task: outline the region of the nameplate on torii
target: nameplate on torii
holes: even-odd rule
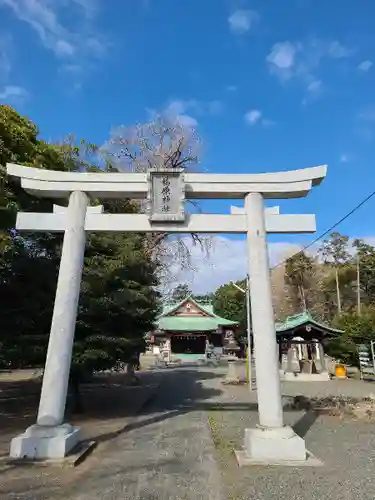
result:
[[[159,168],[155,168],[148,171],[148,182],[147,209],[150,221],[154,223],[181,222],[185,222],[185,211],[184,207],[185,201],[185,194],[184,169]]]

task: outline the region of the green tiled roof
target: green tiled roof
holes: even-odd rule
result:
[[[212,331],[218,328],[219,324],[216,318],[208,317],[188,317],[167,316],[165,317],[161,317],[158,321],[158,327],[160,330],[173,331]]]
[[[157,326],[160,330],[173,331],[212,331],[221,326],[231,326],[236,325],[239,323],[220,317],[213,312],[213,306],[210,304],[202,304],[189,297],[187,297],[178,303],[165,305],[162,313],[157,321]],[[188,300],[193,303],[200,309],[211,316],[173,316],[168,314],[177,309]]]
[[[293,329],[308,323],[312,324],[324,330],[331,332],[341,333],[341,330],[335,329],[331,327],[318,322],[313,318],[309,311],[308,311],[292,316],[288,317],[284,322],[275,324],[277,334],[285,332],[285,331]]]
[[[223,318],[217,315],[215,315],[216,320],[217,319],[220,326],[229,326],[238,325],[238,322],[237,322]]]
[[[214,314],[213,305],[211,304],[202,304],[198,303],[201,309],[210,314]]]
[[[167,314],[178,306],[181,302],[172,304],[164,305],[163,306],[163,310],[160,316]]]

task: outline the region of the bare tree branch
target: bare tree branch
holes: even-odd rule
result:
[[[101,153],[109,159],[117,170],[124,172],[145,172],[154,167],[182,168],[186,171],[192,171],[199,162],[199,157],[201,150],[201,141],[195,130],[179,122],[178,118],[170,115],[161,114],[148,123],[130,127],[121,126],[113,130],[109,140],[101,149]],[[147,238],[147,252],[161,263],[161,267],[165,266],[164,272],[170,274],[171,262],[178,260],[180,268],[191,268],[190,250],[183,236],[170,238],[168,233],[151,233]],[[191,234],[193,245],[201,245],[202,252],[210,248],[209,237],[202,237],[196,234]],[[141,203],[141,211],[145,205]],[[191,205],[196,207],[196,202]],[[165,264],[168,259],[169,263]]]
[[[178,122],[176,117],[173,123],[171,116],[159,115],[151,122],[133,127],[122,126],[113,130],[110,138],[101,149],[104,154],[111,156],[114,164],[118,170],[125,172],[129,171],[136,172],[146,172],[148,168],[160,166],[172,168],[181,168],[190,169],[193,165],[198,163],[199,154],[201,150],[201,142],[195,130]]]

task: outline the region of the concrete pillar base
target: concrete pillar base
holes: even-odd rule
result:
[[[77,445],[80,439],[80,428],[74,428],[68,424],[53,427],[49,426],[42,426],[37,424],[28,428],[24,433],[19,435],[12,439],[10,449],[10,457],[21,459],[36,459],[63,458]]]
[[[226,376],[224,381],[228,384],[233,383],[243,383],[247,382],[246,371],[246,364],[238,360],[228,360],[228,368]]]
[[[281,380],[285,381],[300,382],[325,382],[331,380],[330,376],[328,372],[324,372],[312,374],[302,373],[294,373],[284,372],[281,376]]]
[[[265,428],[245,429],[244,450],[235,453],[240,466],[249,465],[311,465],[311,456],[306,449],[304,439],[297,435],[291,427],[286,426],[281,428]],[[317,466],[321,462],[314,458]]]

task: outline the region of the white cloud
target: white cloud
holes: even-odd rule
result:
[[[206,102],[193,99],[188,100],[178,99],[170,101],[170,102],[163,112],[164,115],[171,118],[172,120],[176,121],[185,126],[193,128],[198,125],[198,118],[196,117],[211,115],[219,115],[223,110],[223,102],[216,100]]]
[[[181,269],[180,264],[174,253],[167,261],[171,264],[169,268],[171,279],[165,288],[170,290],[180,283],[187,283],[195,294],[202,294],[215,291],[220,286],[231,281],[242,280],[248,272],[246,239],[233,239],[220,235],[211,237],[211,247],[208,254],[198,245],[193,245],[191,237],[186,236],[182,239],[190,251],[190,269]],[[301,250],[303,245],[286,241],[282,242],[268,242],[270,268],[274,267]],[[305,252],[311,255],[315,255],[320,243],[316,243]],[[363,237],[364,241],[374,246],[375,237]]]
[[[369,60],[364,60],[359,64],[357,68],[362,71],[365,72],[369,71],[373,65],[373,62]]]
[[[65,40],[58,40],[56,43],[55,51],[58,56],[63,56],[61,57],[68,56],[73,56],[75,53],[75,47],[70,43]]]
[[[11,71],[11,64],[8,52],[9,52],[9,40],[5,39],[0,39],[0,81],[4,81],[8,78]]]
[[[246,240],[242,239],[231,239],[224,236],[214,236],[211,240],[211,248],[207,254],[203,251],[199,245],[193,245],[191,237],[185,236],[184,242],[190,251],[190,269],[181,269],[179,263],[175,258],[170,270],[171,276],[174,276],[173,281],[168,284],[168,288],[173,288],[179,283],[188,283],[192,289],[194,293],[204,293],[213,291],[221,285],[233,280],[243,279],[247,272],[247,257]],[[286,242],[269,243],[270,265],[275,265],[300,250],[302,246]]]
[[[286,41],[274,44],[269,55],[267,56],[267,60],[270,65],[271,69],[277,68],[283,70],[287,70],[293,66],[295,61],[295,56],[297,51],[297,47],[290,42]]]
[[[230,29],[233,33],[238,34],[244,34],[248,32],[257,22],[259,22],[260,18],[259,14],[255,11],[251,10],[236,10],[229,16],[228,21]]]
[[[29,25],[35,32],[45,48],[52,51],[59,60],[68,64],[74,62],[81,65],[95,58],[101,57],[104,53],[106,44],[98,30],[93,26],[92,21],[97,12],[98,4],[97,0],[0,0],[0,7],[10,9],[19,20]],[[79,29],[73,29],[71,23],[78,24]]]
[[[346,47],[336,40],[332,41],[328,41],[319,39],[312,39],[305,42],[296,41],[298,42],[285,41],[274,44],[266,59],[270,72],[278,77],[282,83],[293,80],[300,82],[306,89],[309,94],[315,94],[322,89],[322,80],[318,75],[322,60],[325,59],[335,60],[350,57],[355,51]]]
[[[247,112],[246,112],[245,116],[245,120],[248,124],[253,125],[254,125],[261,120],[262,114],[262,113],[260,110],[254,109]]]
[[[221,113],[223,110],[223,104],[222,102],[218,100],[213,100],[215,101],[210,101],[208,104],[208,109],[209,113],[213,115],[217,115]]]
[[[9,37],[0,38],[0,101],[12,103],[15,102],[22,102],[28,95],[27,91],[21,86],[11,83],[12,63],[11,65],[10,53],[12,48],[11,41]]]
[[[198,124],[197,120],[194,118],[190,116],[185,114],[181,114],[181,115],[176,116],[176,123],[177,123],[185,127],[191,128],[195,128]]]
[[[354,50],[344,46],[339,42],[337,40],[332,42],[331,42],[329,46],[328,52],[331,57],[338,59],[349,57],[354,54]]]
[[[187,101],[181,100],[174,100],[167,106],[163,113],[166,117],[177,123],[189,128],[194,128],[199,124],[196,118],[187,113],[190,110],[197,110],[198,103],[194,100]]]
[[[339,158],[340,163],[347,163],[349,160],[348,155],[344,153],[340,155],[340,160]]]
[[[306,105],[311,101],[317,98],[322,92],[323,85],[321,80],[313,80],[307,85],[306,92],[307,90],[307,94],[303,99],[301,104]]]
[[[97,13],[99,9],[99,0],[72,0],[73,4],[75,3],[77,6],[81,8],[83,13],[86,18],[90,19],[94,17]]]
[[[0,89],[0,101],[5,101],[22,100],[28,96],[28,92],[23,88],[18,86],[12,85],[6,85],[4,88]]]
[[[322,85],[322,81],[320,80],[315,80],[310,83],[307,88],[308,92],[315,93],[319,91],[321,89]]]
[[[260,110],[256,109],[254,109],[247,112],[246,111],[244,118],[246,123],[249,125],[253,126],[257,124],[261,124],[262,126],[267,127],[274,126],[275,124],[276,123],[272,120],[263,118],[263,114]]]
[[[262,123],[261,121],[262,126],[266,127],[266,128],[275,126],[276,124],[277,123],[273,120],[267,119],[262,119]]]
[[[364,121],[371,122],[375,122],[375,106],[368,106],[368,107],[363,109],[359,114],[359,118]]]

